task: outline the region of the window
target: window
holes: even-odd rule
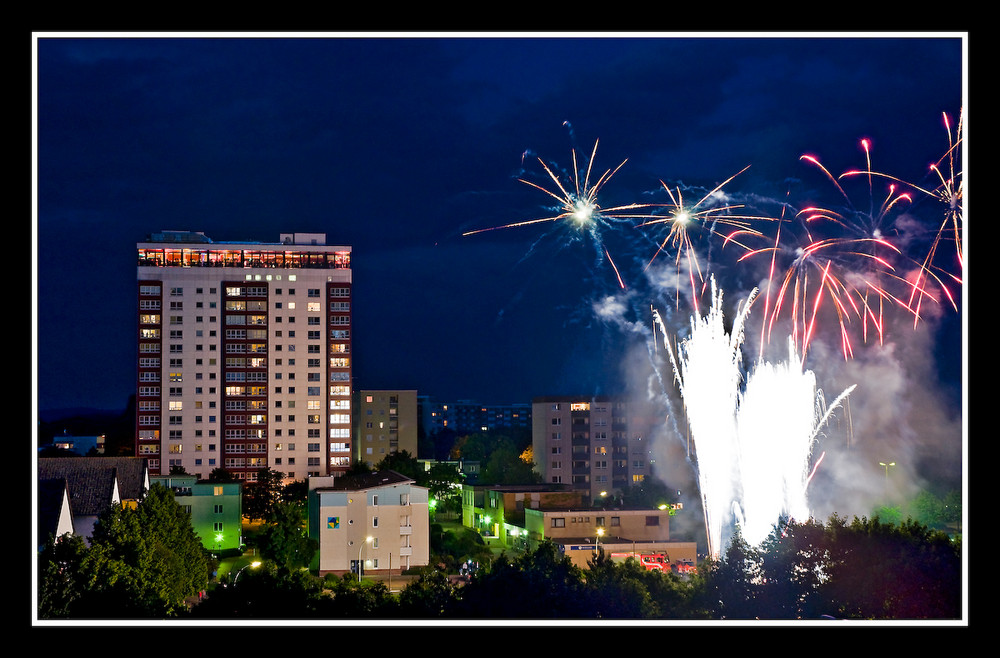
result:
[[[551,527],[556,528],[565,528],[565,517],[553,517],[551,520]]]

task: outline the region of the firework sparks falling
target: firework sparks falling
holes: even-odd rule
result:
[[[736,522],[747,541],[759,545],[782,515],[804,520],[809,517],[806,489],[816,467],[810,471],[809,462],[815,438],[832,413],[855,387],[848,388],[822,415],[822,395],[817,392],[815,374],[803,370],[802,360],[796,354],[794,341],[788,340],[788,361],[775,364],[759,361],[742,388],[741,350],[746,322],[756,291],[738,308],[731,332],[725,332],[721,293],[711,279],[712,305],[704,318],[693,317],[691,336],[682,342],[678,357],[671,348],[662,321],[654,311],[654,321],[660,326],[684,404],[695,446],[697,474],[704,508],[709,553],[716,557],[724,542],[724,531]]]
[[[766,305],[761,344],[767,342],[780,315],[787,311],[792,328],[790,332],[805,357],[821,317],[835,318],[844,359],[853,357],[853,341],[849,325],[859,321],[862,341],[867,342],[873,334],[881,345],[884,338],[886,315],[889,308],[899,308],[912,315],[915,323],[919,321],[921,300],[932,296],[922,275],[910,280],[900,269],[914,263],[890,237],[900,232],[895,224],[899,210],[912,204],[912,194],[901,190],[902,185],[895,181],[889,185],[884,197],[877,201],[872,179],[877,175],[871,168],[871,146],[869,140],[861,140],[866,162],[866,169],[849,171],[837,178],[813,155],[804,155],[799,159],[819,169],[833,185],[846,204],[841,210],[810,205],[797,212],[794,220],[782,220],[787,230],[780,223],[772,246],[749,251],[739,261],[769,253],[771,258],[766,287]],[[862,211],[852,201],[840,180],[861,175],[867,176],[868,208]]]
[[[856,176],[881,177],[907,186],[919,193],[939,201],[945,206],[944,217],[935,233],[927,253],[923,259],[913,282],[908,303],[914,310],[914,324],[918,321],[921,302],[927,294],[925,290],[928,282],[935,283],[953,307],[957,309],[957,305],[942,277],[946,278],[959,285],[963,282],[961,275],[940,269],[935,265],[940,243],[949,239],[954,240],[956,262],[960,272],[964,266],[964,254],[962,236],[964,221],[963,201],[964,183],[962,169],[956,169],[956,161],[960,161],[959,149],[963,141],[962,134],[963,117],[961,113],[953,136],[948,113],[942,113],[943,121],[948,137],[948,149],[942,157],[930,166],[930,174],[935,186],[921,186],[884,173],[873,171],[869,159],[867,169],[849,171],[842,174],[841,178]]]

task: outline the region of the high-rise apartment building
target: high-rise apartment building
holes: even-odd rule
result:
[[[572,488],[585,490],[593,501],[603,492],[623,491],[632,486],[640,485],[651,473],[651,437],[653,430],[664,419],[651,416],[643,405],[609,397],[541,397],[532,401],[532,446],[536,471],[542,474],[544,483],[569,484]]]
[[[187,473],[205,478],[220,466],[245,481],[253,481],[259,468],[269,467],[293,479],[337,473],[350,466],[352,422],[351,311],[351,247],[327,245],[324,233],[281,233],[277,243],[215,242],[202,233],[164,230],[137,244],[137,322],[136,455],[148,458],[151,474],[168,474],[173,466],[183,467]]]

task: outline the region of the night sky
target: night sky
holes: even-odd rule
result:
[[[123,408],[134,387],[135,243],[162,229],[202,231],[215,240],[276,241],[280,232],[324,232],[329,242],[353,247],[355,388],[411,388],[444,400],[529,403],[534,396],[634,393],[649,381],[641,357],[650,343],[629,327],[650,326],[650,304],[663,309],[680,338],[689,322],[690,299],[682,294],[679,304],[643,272],[665,228],[635,229],[636,221],[610,221],[598,235],[574,231],[564,222],[547,222],[462,236],[469,231],[554,215],[555,199],[517,180],[522,176],[552,189],[538,158],[561,173],[588,159],[597,140],[595,173],[624,165],[601,189],[600,206],[667,202],[664,183],[692,201],[750,165],[722,189],[753,211],[775,215],[779,198],[796,207],[845,203],[832,183],[799,156],[814,154],[833,175],[866,165],[860,138],[872,140],[872,169],[933,187],[926,173],[950,145],[942,114],[957,122],[965,101],[963,34],[938,35],[744,35],[552,36],[396,34],[278,38],[77,38],[56,34],[37,39],[37,217],[37,408]],[[928,311],[918,328],[905,316],[888,323],[885,346],[859,345],[850,361],[840,357],[833,323],[822,330],[809,363],[830,397],[850,382],[862,384],[852,407],[853,423],[877,434],[894,433],[893,450],[916,449],[925,463],[932,453],[949,479],[961,461],[961,310],[944,305]],[[738,252],[715,237],[700,236],[696,249],[733,306],[761,281],[760,261],[737,265]],[[943,218],[940,201],[920,194],[905,214],[921,228],[905,235],[926,241]],[[853,180],[850,202],[868,206],[870,194]],[[875,182],[875,200],[885,196],[886,179]],[[617,301],[624,315],[602,314]]]

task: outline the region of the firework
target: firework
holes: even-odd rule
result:
[[[592,237],[598,249],[599,255],[605,256],[611,264],[620,287],[624,289],[625,285],[609,251],[603,245],[601,230],[611,227],[611,223],[642,216],[630,212],[643,208],[645,204],[632,203],[603,209],[599,204],[598,195],[602,188],[626,164],[627,158],[613,169],[608,169],[592,182],[594,160],[596,156],[599,140],[597,140],[582,172],[579,164],[576,149],[572,150],[572,174],[566,180],[540,158],[536,158],[554,186],[554,190],[524,178],[518,178],[519,182],[541,191],[556,201],[558,205],[550,209],[555,213],[544,217],[520,221],[493,227],[463,232],[463,237],[490,231],[528,226],[542,223],[563,222],[579,231],[584,231]]]
[[[942,277],[946,278],[959,285],[963,282],[961,276],[935,266],[940,242],[950,239],[954,240],[956,262],[960,271],[964,266],[964,254],[962,236],[964,221],[963,203],[964,185],[962,169],[956,170],[956,161],[960,161],[959,148],[962,143],[962,129],[963,121],[961,113],[953,136],[948,113],[942,113],[943,121],[948,137],[948,148],[944,155],[929,167],[931,177],[935,184],[931,186],[917,185],[884,173],[872,171],[870,159],[866,170],[847,171],[840,177],[867,176],[870,182],[872,177],[881,177],[907,186],[917,192],[941,202],[945,209],[943,219],[935,233],[928,251],[922,261],[913,282],[908,304],[914,311],[914,323],[919,319],[920,305],[926,294],[927,282],[934,282],[956,311],[957,305]]]
[[[895,223],[900,210],[912,203],[912,194],[901,190],[896,181],[889,185],[884,197],[876,201],[872,178],[870,142],[861,140],[868,167],[863,171],[855,169],[835,178],[813,155],[803,155],[800,159],[818,169],[832,183],[845,203],[841,209],[811,206],[799,210],[791,220],[782,219],[771,246],[748,251],[739,261],[770,253],[765,296],[765,311],[760,344],[768,342],[777,321],[786,311],[792,327],[791,335],[805,356],[822,317],[835,318],[844,359],[853,357],[853,340],[849,325],[859,322],[862,340],[867,343],[873,334],[880,344],[884,338],[886,316],[889,308],[899,308],[919,319],[921,299],[930,294],[923,280],[908,280],[904,269],[914,263],[890,237],[900,233]],[[862,173],[868,173],[868,209],[859,209],[839,181]],[[827,306],[833,307],[827,312],[820,311]]]
[[[803,370],[803,361],[796,353],[794,341],[788,340],[788,360],[778,363],[758,361],[742,388],[741,352],[745,324],[756,295],[755,290],[738,309],[731,332],[724,330],[723,295],[711,278],[712,304],[705,318],[692,317],[690,337],[682,342],[677,357],[666,338],[666,329],[655,311],[653,320],[660,326],[683,401],[695,446],[697,476],[704,509],[709,553],[717,557],[725,530],[735,523],[749,543],[760,544],[781,516],[805,520],[810,514],[805,490],[819,462],[810,471],[809,462],[816,437],[840,403],[853,391],[853,386],[843,392],[826,410],[812,371]]]
[[[541,191],[555,200],[559,205],[551,209],[557,213],[545,217],[519,221],[499,226],[464,232],[463,237],[489,231],[527,226],[541,223],[565,221],[577,229],[593,231],[600,225],[606,225],[608,220],[639,216],[623,212],[645,207],[641,204],[630,204],[604,209],[598,204],[598,195],[601,189],[626,163],[627,159],[622,161],[616,168],[607,170],[595,181],[591,182],[593,162],[598,148],[599,139],[595,145],[581,177],[581,173],[576,150],[572,151],[572,174],[567,182],[541,159],[537,158],[548,177],[555,186],[554,190],[523,178],[517,178],[520,182]]]
[[[657,257],[669,247],[674,250],[674,265],[680,271],[682,264],[686,266],[686,277],[691,290],[694,310],[698,310],[697,301],[705,287],[705,276],[692,239],[692,231],[698,228],[723,239],[723,247],[732,243],[749,250],[743,241],[747,236],[762,237],[762,233],[753,227],[753,220],[772,220],[768,217],[733,213],[744,208],[743,204],[729,204],[722,188],[750,167],[749,165],[705,194],[694,204],[689,206],[684,203],[683,195],[680,186],[673,189],[661,180],[661,184],[670,199],[670,204],[656,204],[669,210],[663,215],[655,215],[639,224],[639,228],[664,224],[669,225],[669,230],[644,268],[649,268]]]

